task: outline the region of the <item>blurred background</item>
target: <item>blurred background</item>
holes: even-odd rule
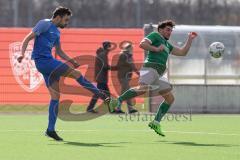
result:
[[[188,55],[185,57],[170,56],[168,63],[168,69],[165,75],[174,87],[174,92],[176,100],[171,110],[173,112],[198,113],[240,113],[240,54],[239,50],[240,42],[240,18],[239,14],[240,4],[240,0],[125,0],[18,0],[0,0],[0,9],[1,13],[0,20],[0,75],[1,73],[0,82],[0,105],[27,105],[42,105],[48,102],[49,96],[42,80],[36,81],[32,78],[31,73],[36,68],[25,65],[20,66],[16,61],[16,57],[20,52],[20,45],[24,37],[40,19],[51,18],[53,10],[58,6],[62,6],[69,7],[73,12],[73,16],[67,29],[61,30],[62,34],[61,39],[63,49],[72,57],[83,55],[88,55],[95,56],[97,50],[101,45],[103,41],[108,40],[119,45],[123,41],[131,41],[134,46],[133,56],[139,70],[144,59],[144,51],[137,46],[144,36],[156,29],[156,25],[159,21],[167,19],[173,19],[177,24],[170,40],[175,45],[181,47],[184,43],[187,37],[187,33],[193,31],[197,32],[199,36],[193,43]],[[160,97],[145,99],[144,104],[142,99],[137,99],[137,103],[141,104],[139,110],[146,111],[155,112],[162,98]],[[225,46],[225,53],[221,58],[217,59],[212,58],[208,52],[208,46],[214,41],[221,41]],[[111,79],[117,74],[112,71],[109,86],[115,96],[119,96],[117,81]],[[89,80],[93,81],[93,67],[86,66],[80,69],[84,73],[88,70],[87,75]],[[77,96],[70,97],[78,104],[88,104],[89,97],[80,98]],[[120,53],[120,48],[118,47],[110,53],[109,63],[115,63],[113,59]],[[138,77],[135,75],[133,87],[136,85]],[[20,72],[17,67],[21,68],[25,66],[25,71]],[[28,53],[31,54],[31,47],[29,47]]]
[[[240,127],[237,127],[240,121],[240,4],[240,0],[0,0],[0,143],[0,160],[57,159],[57,160],[78,159],[97,160],[101,159],[128,160],[151,160],[155,159],[174,160],[182,159],[187,160],[197,159],[218,160],[240,160]],[[191,49],[186,57],[178,57],[170,55],[165,76],[173,86],[173,92],[175,100],[168,113],[164,116],[163,125],[163,130],[168,135],[163,139],[147,128],[147,123],[154,119],[154,114],[163,100],[162,96],[152,97],[148,94],[137,98],[135,108],[139,110],[139,114],[127,114],[118,116],[110,114],[101,117],[88,115],[96,119],[83,122],[75,122],[83,117],[81,113],[85,112],[92,95],[86,94],[85,89],[81,87],[73,80],[69,79],[63,82],[68,86],[75,86],[74,90],[80,94],[61,94],[61,101],[69,100],[74,102],[68,111],[74,119],[65,121],[64,116],[68,117],[64,109],[57,123],[57,131],[66,140],[61,143],[46,139],[43,135],[47,125],[48,104],[50,97],[42,76],[37,70],[34,63],[30,58],[33,46],[33,41],[29,44],[22,63],[18,63],[17,59],[20,55],[22,41],[40,19],[51,18],[53,10],[60,5],[71,9],[73,13],[69,26],[61,31],[61,45],[64,51],[71,57],[79,57],[81,66],[78,68],[87,79],[95,84],[94,79],[94,61],[97,49],[102,46],[102,42],[107,40],[116,44],[117,48],[109,53],[109,64],[116,64],[119,58],[122,41],[131,41],[133,45],[133,58],[138,70],[142,66],[146,53],[138,46],[144,36],[156,30],[158,22],[167,19],[173,19],[177,24],[173,31],[170,41],[175,45],[181,47],[185,43],[188,33],[194,31],[198,33],[198,37],[193,41]],[[221,41],[225,46],[225,52],[221,58],[215,59],[209,54],[208,47],[211,43]],[[112,95],[117,97],[120,93],[120,83],[117,78],[117,72],[111,71],[109,75],[109,87]],[[134,73],[129,86],[137,86],[139,76]],[[127,111],[127,105],[123,104],[122,110]],[[53,54],[56,58],[60,59],[56,54],[53,49]],[[102,101],[98,101],[98,107]]]
[[[0,0],[0,11],[1,9],[0,24],[1,27],[31,27],[40,19],[48,17],[49,18],[51,17],[51,13],[57,6],[62,5],[72,9],[74,16],[69,27],[95,27],[134,28],[142,28],[144,23],[156,23],[163,19],[170,18],[174,20],[179,24],[211,25],[239,25],[240,21],[239,12],[240,4],[239,0],[40,0]]]

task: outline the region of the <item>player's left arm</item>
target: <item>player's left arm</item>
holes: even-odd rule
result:
[[[62,49],[61,47],[61,43],[59,42],[56,46],[55,44],[55,48],[57,55],[58,55],[63,59],[67,61],[68,61],[74,65],[74,67],[77,67],[75,68],[79,67],[78,61],[77,63],[74,59],[73,59],[68,56]]]
[[[197,37],[197,33],[193,32],[190,32],[188,35],[188,37],[185,43],[182,48],[176,47],[174,46],[171,54],[173,55],[180,56],[186,56],[191,46],[192,42],[195,37]]]

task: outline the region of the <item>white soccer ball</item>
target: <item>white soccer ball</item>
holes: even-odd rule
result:
[[[223,43],[221,42],[213,42],[209,47],[209,53],[210,53],[212,57],[216,58],[220,58],[224,53],[225,47]]]

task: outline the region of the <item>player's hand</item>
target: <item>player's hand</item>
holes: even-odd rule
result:
[[[189,38],[193,39],[199,35],[195,32],[191,32],[189,33],[188,34]]]
[[[17,60],[20,64],[21,63],[24,57],[25,56],[21,56],[17,58]]]
[[[164,45],[162,44],[158,47],[157,47],[155,51],[158,52],[162,52],[164,49]]]

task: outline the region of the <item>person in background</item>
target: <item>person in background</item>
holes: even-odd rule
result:
[[[116,70],[116,67],[109,66],[108,59],[108,55],[112,46],[111,47],[111,42],[107,41],[105,41],[102,43],[102,47],[98,48],[96,52],[95,65],[95,72],[94,76],[95,80],[97,83],[97,88],[107,95],[108,96],[110,96],[110,91],[108,85],[108,74],[109,70]],[[94,94],[87,108],[87,112],[94,113],[99,113],[95,110],[94,109],[96,103],[97,103],[99,96],[98,94]]]
[[[119,58],[117,63],[118,73],[118,79],[120,83],[121,87],[121,94],[122,94],[130,88],[130,87],[129,83],[132,77],[132,72],[134,72],[138,75],[140,75],[140,74],[136,67],[134,63],[133,57],[133,47],[131,43],[127,43],[123,44],[123,49],[121,50]],[[134,105],[132,99],[127,99],[129,100],[126,100],[128,111],[129,114],[134,113],[139,111],[133,107]],[[118,113],[125,113],[120,109],[122,108],[118,108],[113,112]]]

